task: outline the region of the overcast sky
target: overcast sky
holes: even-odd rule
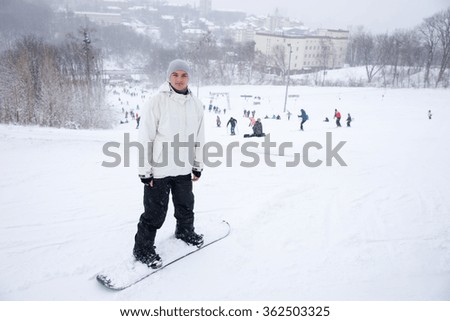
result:
[[[350,26],[364,25],[366,30],[378,33],[400,29],[409,29],[421,23],[423,19],[450,7],[450,0],[306,0],[212,0],[212,10],[233,10],[262,15],[272,14],[277,7],[281,15],[300,20],[307,26],[313,28],[325,28],[346,29]],[[168,0],[169,3],[198,5],[200,0]]]

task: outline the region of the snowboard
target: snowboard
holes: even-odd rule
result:
[[[204,244],[200,247],[192,246],[187,244],[183,241],[175,238],[174,236],[161,240],[160,244],[156,244],[157,253],[162,257],[162,266],[156,269],[153,269],[135,259],[132,255],[124,261],[109,267],[96,275],[96,278],[99,283],[111,290],[120,291],[130,287],[173,264],[227,237],[231,233],[231,228],[228,222],[224,221],[221,222],[209,223],[202,228],[199,232],[204,234]]]

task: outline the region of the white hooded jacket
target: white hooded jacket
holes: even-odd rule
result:
[[[204,114],[202,102],[190,92],[186,95],[176,93],[167,81],[159,88],[158,93],[147,102],[141,112],[141,120],[139,130],[139,142],[144,148],[139,158],[139,176],[143,178],[153,177],[158,178],[190,174],[193,170],[202,171],[203,165],[204,126]],[[180,144],[173,144],[176,140]]]

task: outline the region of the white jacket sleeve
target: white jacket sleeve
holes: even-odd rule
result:
[[[138,166],[139,170],[139,177],[143,178],[147,178],[153,175],[153,169],[151,163],[153,156],[153,145],[156,135],[159,119],[157,110],[156,97],[152,97],[144,106],[144,109],[141,116],[141,120],[139,128],[139,142],[143,148],[140,149],[139,158],[139,162]]]
[[[199,124],[197,134],[197,139],[198,145],[196,144],[195,150],[195,154],[193,170],[198,171],[202,171],[203,169],[203,149],[205,142],[204,116],[203,108],[200,103],[199,114]]]

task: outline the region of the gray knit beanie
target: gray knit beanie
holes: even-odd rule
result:
[[[169,80],[170,79],[170,75],[174,72],[178,70],[182,70],[186,72],[189,76],[190,74],[190,68],[187,62],[183,60],[179,59],[177,59],[170,62],[167,72],[167,76]]]

